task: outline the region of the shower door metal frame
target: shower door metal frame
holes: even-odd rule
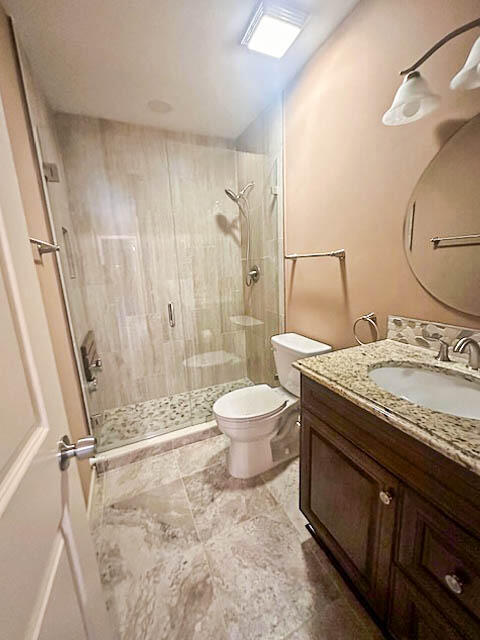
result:
[[[25,67],[19,42],[15,29],[14,21],[9,16],[9,24],[15,51],[21,91],[26,109],[26,118],[32,144],[35,150],[35,156],[39,181],[41,185],[41,194],[47,214],[48,226],[54,245],[59,246],[55,230],[54,223],[47,182],[43,169],[43,160],[40,137],[37,129],[34,125],[34,119],[25,80]],[[60,257],[60,251],[55,251],[55,259],[59,275],[61,292],[66,314],[69,336],[73,350],[77,376],[79,380],[83,407],[89,433],[93,435],[90,411],[80,354],[75,334],[65,281],[65,276]]]

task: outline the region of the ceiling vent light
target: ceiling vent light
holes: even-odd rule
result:
[[[275,2],[261,2],[255,12],[249,24],[241,43],[251,50],[276,58],[281,58],[294,42],[306,24],[308,17],[306,12]]]

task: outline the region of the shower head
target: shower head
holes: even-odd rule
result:
[[[240,190],[239,194],[235,193],[232,189],[226,188],[225,191],[226,195],[234,202],[238,204],[241,198],[246,198],[251,189],[255,186],[253,182],[249,182],[244,188]]]
[[[226,194],[233,202],[238,203],[239,199],[240,199],[240,195],[238,195],[232,190],[228,188],[226,188],[225,191]]]
[[[240,197],[247,197],[249,193],[254,187],[254,182],[250,182],[240,191],[239,196]]]

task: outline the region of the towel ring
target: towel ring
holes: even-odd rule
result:
[[[356,328],[358,323],[363,320],[369,323],[374,329],[375,333],[375,337],[373,342],[377,341],[379,336],[379,332],[378,327],[376,323],[376,313],[372,312],[361,316],[355,320],[353,327],[353,332],[356,342],[360,345],[370,344],[362,342],[357,336],[356,333]]]

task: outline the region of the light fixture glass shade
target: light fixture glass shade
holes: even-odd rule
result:
[[[453,78],[450,83],[451,90],[460,89],[468,90],[480,87],[480,36],[474,44],[463,67]]]
[[[437,108],[440,102],[439,96],[433,94],[429,88],[427,83],[417,70],[407,75],[397,91],[390,109],[383,115],[382,122],[388,126],[394,126],[406,124],[420,119],[432,112]]]

